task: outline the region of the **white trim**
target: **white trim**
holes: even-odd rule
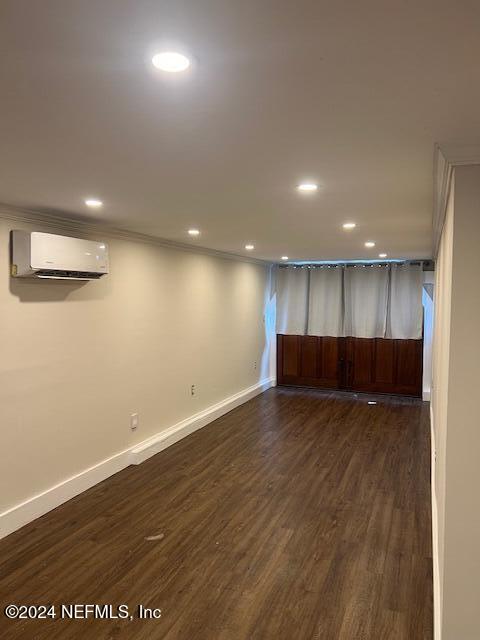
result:
[[[180,422],[148,439],[118,453],[38,494],[0,514],[0,538],[4,537],[123,469],[132,464],[138,464],[213,421],[268,389],[276,385],[275,378],[269,378],[262,381],[237,393],[193,416]]]
[[[441,236],[445,219],[451,183],[455,166],[476,165],[480,164],[480,144],[452,144],[436,143],[434,147],[434,193],[433,222],[433,249],[434,259],[437,255]]]
[[[430,390],[423,390],[422,395],[422,400],[426,402],[430,402],[431,394]]]
[[[220,417],[262,392],[275,385],[275,378],[270,378],[228,398],[191,417],[186,419],[159,433],[147,440],[135,446],[131,452],[131,464],[140,464],[145,460],[216,419]]]
[[[435,436],[432,405],[430,405],[431,454],[431,483],[432,521],[432,552],[433,574],[433,596],[434,640],[441,640],[442,635],[441,624],[441,606],[440,583],[439,552],[438,506],[437,503],[435,477],[436,479],[436,453]]]
[[[0,219],[18,221],[47,228],[62,230],[66,233],[72,233],[85,235],[89,237],[93,235],[102,236],[114,239],[146,243],[172,249],[213,256],[219,258],[265,265],[273,264],[270,262],[249,256],[235,254],[200,246],[192,245],[155,236],[140,233],[126,229],[121,229],[104,224],[82,220],[76,220],[66,215],[57,215],[13,206],[8,204],[0,203]]]
[[[437,146],[450,165],[454,166],[475,165],[480,164],[480,144],[474,144],[442,143]]]

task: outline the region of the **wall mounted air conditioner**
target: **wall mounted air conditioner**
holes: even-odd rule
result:
[[[40,232],[30,232],[15,230],[11,231],[11,275],[15,277],[24,277],[50,279],[83,280],[99,279],[109,272],[108,247],[106,243]]]

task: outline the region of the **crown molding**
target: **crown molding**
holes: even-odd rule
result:
[[[475,165],[480,164],[480,144],[469,144],[447,143],[441,143],[434,146],[441,153],[450,167],[469,165]]]
[[[170,249],[211,256],[222,259],[239,261],[268,266],[273,263],[257,258],[235,254],[199,246],[193,246],[189,244],[170,240],[148,234],[144,234],[126,229],[122,229],[107,225],[82,221],[67,217],[15,206],[0,202],[0,218],[13,221],[42,225],[42,227],[88,235],[98,234],[108,238],[150,244]]]
[[[434,255],[436,257],[445,220],[446,211],[454,176],[454,170],[456,166],[480,165],[480,144],[440,143],[442,144],[435,144],[434,151],[434,203],[432,221],[433,233]]]

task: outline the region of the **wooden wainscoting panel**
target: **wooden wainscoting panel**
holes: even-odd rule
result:
[[[395,383],[399,393],[411,395],[421,396],[422,390],[423,364],[423,340],[396,340],[396,378]]]
[[[381,384],[394,384],[395,378],[395,340],[389,339],[377,339],[375,341],[375,355],[374,353],[375,362],[374,366],[375,370],[375,382]]]
[[[317,359],[318,339],[314,336],[301,336],[300,339],[301,357],[300,376],[306,378],[317,378]]]
[[[328,337],[317,338],[322,342],[322,355],[321,359],[322,365],[322,369],[321,378],[326,380],[335,381],[339,380],[339,363],[341,344],[343,342],[343,338]]]
[[[348,390],[372,393],[381,393],[422,396],[423,340],[407,340],[327,337],[279,335],[277,339],[277,372],[278,384]]]
[[[283,376],[291,376],[298,377],[300,373],[299,369],[300,359],[299,348],[300,336],[285,335],[283,338]]]
[[[352,372],[350,378],[350,383],[353,389],[361,385],[369,385],[374,381],[375,351],[375,340],[364,338],[348,338],[347,345],[348,343],[348,360]]]
[[[306,336],[277,335],[277,380],[278,384],[297,386],[304,386],[336,389],[342,387],[340,378],[341,370],[339,358],[342,338]]]

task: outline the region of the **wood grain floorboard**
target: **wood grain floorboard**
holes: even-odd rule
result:
[[[414,399],[378,395],[376,405],[367,405],[368,396],[277,387],[254,399],[140,465],[126,469],[0,541],[0,638],[7,640],[157,640],[432,640],[432,572],[430,494],[430,454],[428,405]],[[8,604],[54,604],[69,603],[128,604],[133,614],[138,604],[163,610],[160,620],[7,620],[2,609]],[[161,534],[161,539],[149,541],[144,538]]]

